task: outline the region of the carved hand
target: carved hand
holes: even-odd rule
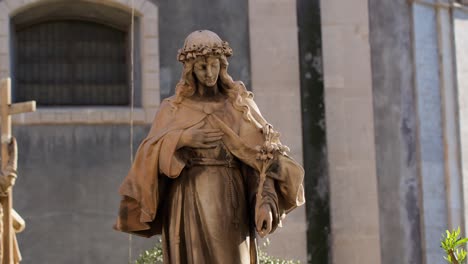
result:
[[[203,121],[183,131],[181,136],[177,145],[177,149],[184,147],[201,148],[211,148],[216,147],[215,142],[221,140],[223,133],[218,129],[201,129],[206,124]]]
[[[7,196],[8,194],[8,192],[14,184],[14,182],[12,182],[12,178],[10,177],[5,176],[7,175],[0,174],[0,196]]]
[[[262,238],[269,234],[271,232],[273,219],[272,212],[270,205],[266,204],[263,204],[259,209],[257,213],[256,226],[257,231]]]
[[[7,169],[14,171],[18,170],[17,169],[17,163],[18,153],[17,142],[15,137],[13,137],[12,136],[11,141],[8,146],[9,159],[7,167]]]

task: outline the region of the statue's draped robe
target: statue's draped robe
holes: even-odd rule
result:
[[[120,191],[122,198],[119,215],[115,229],[147,237],[162,233],[165,263],[255,263],[255,249],[251,244],[254,227],[255,196],[262,162],[256,159],[255,145],[263,145],[264,138],[261,132],[261,125],[266,124],[252,99],[243,98],[250,108],[247,121],[242,112],[235,109],[229,99],[218,102],[197,102],[186,99],[174,108],[170,98],[163,101],[157,114],[149,134],[138,149],[133,166],[121,186]],[[273,231],[280,223],[282,216],[304,202],[302,181],[304,173],[302,168],[287,156],[277,155],[269,167],[261,201],[270,205],[273,213]],[[202,122],[206,122],[203,128],[220,128],[224,133],[216,148],[208,149],[176,148],[178,142],[183,130]]]
[[[12,179],[17,179],[17,166],[18,150],[16,140],[14,137],[12,137],[11,148],[9,146],[9,151],[8,156],[10,158],[4,171],[0,171],[0,196],[4,196],[9,195],[8,190],[12,185]],[[20,263],[22,259],[21,253],[18,244],[16,234],[22,232],[25,227],[25,223],[23,218],[12,208],[11,212],[13,224],[13,257],[13,263]],[[4,213],[3,205],[0,202],[0,239],[3,239],[4,231],[3,221]],[[0,242],[0,263],[3,263],[4,253],[4,246],[1,240]]]

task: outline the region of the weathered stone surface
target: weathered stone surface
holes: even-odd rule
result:
[[[466,89],[460,89],[460,87],[468,87],[468,50],[465,48],[468,44],[468,36],[467,32],[468,24],[468,12],[465,10],[456,10],[454,13],[454,21],[453,21],[455,37],[455,44],[457,57],[456,61],[457,69],[457,82],[459,89],[458,88],[459,125],[460,141],[461,163],[461,168],[463,177],[462,186],[462,192],[467,195],[468,192],[468,182],[466,179],[466,175],[468,175],[468,119],[468,94]],[[465,194],[464,199],[464,214],[463,216],[465,229],[468,225],[468,202]]]
[[[296,1],[278,1],[249,1],[249,11],[252,82],[252,90],[255,94],[255,100],[266,118],[276,129],[282,133],[283,143],[290,147],[292,157],[301,161],[303,156],[302,143],[299,68],[297,33]],[[306,235],[305,208],[303,207],[288,217],[286,226],[270,239],[282,242],[272,243],[270,251],[273,255],[297,259],[306,262]],[[295,236],[294,239],[286,239]],[[286,244],[282,241],[290,241]]]
[[[117,190],[122,179],[126,174],[130,166],[129,155],[129,127],[125,125],[73,126],[55,126],[39,125],[37,126],[15,126],[14,131],[19,143],[19,176],[14,194],[17,211],[25,218],[28,227],[18,237],[25,263],[78,263],[83,264],[106,263],[124,263],[128,258],[128,236],[114,231],[112,228],[119,203]],[[150,249],[156,240],[133,237],[133,253],[135,258],[142,250]],[[137,146],[148,130],[146,126],[135,126],[134,146]]]
[[[382,263],[386,264],[403,263],[418,263],[422,262],[420,223],[420,206],[417,164],[417,133],[415,101],[413,86],[412,33],[411,10],[406,1],[402,0],[387,2],[372,0],[370,4],[370,39],[372,58],[373,104],[375,116],[375,133],[376,161],[378,180],[380,228],[382,255]]]
[[[368,1],[357,1],[346,3],[344,8],[342,1],[331,1],[321,1],[322,13],[322,23],[323,63],[325,87],[325,106],[330,189],[330,204],[331,224],[332,262],[337,264],[346,263],[371,263],[376,264],[381,263],[380,252],[379,216],[374,134],[374,117],[372,91],[372,78],[368,29]]]
[[[442,255],[443,251],[440,246],[430,242],[438,239],[448,226],[447,215],[445,184],[445,162],[444,157],[445,153],[442,126],[442,111],[440,85],[440,74],[438,39],[438,20],[436,16],[436,11],[433,7],[420,5],[413,5],[414,35],[414,51],[416,75],[416,88],[418,127],[420,181],[422,204],[422,237],[423,253],[426,257],[427,263],[440,263],[439,259],[428,258],[429,255]]]
[[[242,80],[250,90],[250,57],[248,4],[247,0],[238,1],[224,0],[217,1],[203,0],[195,2],[190,2],[179,0],[171,1],[155,0],[151,0],[159,8],[159,24],[160,54],[164,54],[160,57],[160,67],[165,69],[165,74],[161,76],[161,98],[166,98],[174,93],[174,87],[180,79],[180,62],[174,60],[177,54],[178,49],[183,45],[183,40],[191,31],[202,29],[208,29],[218,33],[222,39],[226,39],[234,50],[235,54],[230,61],[229,70],[235,80]]]

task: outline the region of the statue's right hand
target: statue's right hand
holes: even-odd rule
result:
[[[216,141],[220,141],[224,133],[219,129],[201,128],[206,124],[203,121],[183,131],[181,136],[177,145],[177,149],[184,147],[199,148],[213,148],[217,146]]]

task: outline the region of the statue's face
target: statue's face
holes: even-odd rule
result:
[[[220,67],[220,62],[218,58],[214,56],[207,56],[205,57],[198,57],[195,63],[194,62],[194,67],[193,71],[194,71],[196,77],[201,84],[207,87],[215,87],[219,75]]]

